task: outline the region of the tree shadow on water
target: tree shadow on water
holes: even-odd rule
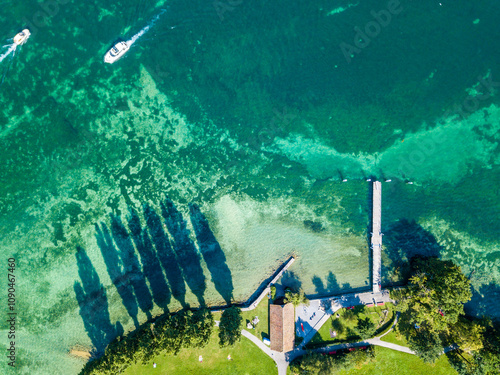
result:
[[[296,292],[298,292],[302,285],[302,283],[299,277],[292,271],[285,271],[281,277],[280,280],[280,284],[281,284],[283,288],[289,288]]]
[[[323,281],[320,277],[316,275],[312,278],[312,282],[315,286],[315,289],[318,297],[322,296],[331,295],[337,295],[341,293],[349,293],[353,291],[353,289],[349,283],[345,283],[341,285],[338,282],[335,275],[330,271],[327,276],[326,281],[326,286]]]
[[[500,286],[491,282],[489,284],[485,284],[478,288],[472,287],[472,297],[470,301],[465,304],[465,309],[466,313],[472,316],[489,316],[493,318],[500,318]]]
[[[123,334],[123,328],[118,321],[115,327],[111,322],[108,307],[108,302],[106,292],[101,282],[95,269],[83,248],[77,247],[76,257],[81,283],[77,282],[74,283],[74,289],[80,309],[79,311],[83,321],[85,329],[95,349],[92,356],[99,356],[103,354],[106,347],[115,337]]]
[[[315,275],[312,279],[313,284],[315,285],[315,289],[318,295],[323,295],[337,293],[341,291],[342,287],[338,283],[334,274],[330,271],[327,277],[327,282],[326,287],[323,281],[319,276]]]
[[[172,249],[167,235],[163,229],[161,219],[157,213],[148,205],[144,205],[144,216],[146,220],[149,236],[152,240],[156,248],[156,255],[164,269],[166,277],[170,286],[172,294],[181,304],[184,307],[186,307],[185,297],[186,289],[181,269],[180,268],[175,254]]]
[[[401,280],[406,280],[410,273],[410,266],[409,262],[414,256],[434,257],[438,257],[440,253],[441,247],[437,242],[435,238],[431,233],[427,231],[414,221],[409,221],[405,219],[401,219],[392,225],[385,233],[383,240],[385,252],[390,261],[389,265],[382,263],[383,267],[388,271],[383,270],[384,275],[392,272]]]
[[[146,230],[141,227],[141,223],[138,214],[133,208],[129,208],[128,226],[134,243],[140,256],[142,265],[143,274],[149,283],[154,302],[165,311],[169,311],[167,307],[170,301],[170,296],[168,284],[164,276],[163,271],[150,238]]]
[[[109,230],[103,222],[100,227],[97,223],[95,226],[97,243],[100,249],[110,277],[117,290],[128,313],[133,319],[135,327],[139,328],[139,323],[137,319],[138,311],[138,307],[132,286],[129,283],[128,276],[125,274],[123,264],[113,243]]]
[[[144,276],[141,269],[141,266],[135,252],[135,249],[129,234],[119,216],[111,215],[111,227],[113,238],[117,246],[119,255],[122,261],[124,267],[125,275],[127,276],[132,287],[139,307],[147,316],[148,320],[152,318],[150,312],[153,307],[152,297]]]
[[[200,262],[200,256],[194,244],[189,235],[189,231],[187,228],[186,222],[171,200],[167,197],[165,204],[161,203],[162,214],[169,232],[172,237],[172,244],[183,272],[184,278],[191,290],[195,294],[201,306],[206,304],[203,296],[206,289],[205,277]]]
[[[219,244],[210,228],[207,220],[196,204],[190,204],[190,216],[197,240],[200,251],[205,261],[210,272],[216,289],[228,304],[230,304],[233,296],[233,286],[231,273],[229,268],[226,263],[226,258]]]

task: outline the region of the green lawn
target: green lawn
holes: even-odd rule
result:
[[[393,330],[389,333],[380,339],[384,341],[408,347],[408,344],[405,338],[400,334],[394,330]]]
[[[277,374],[275,363],[248,339],[242,336],[241,341],[232,348],[219,349],[218,340],[218,329],[216,328],[208,345],[202,349],[184,349],[177,356],[169,355],[161,355],[145,365],[137,364],[129,368],[125,373],[129,375],[149,374],[190,375],[258,375]],[[253,334],[261,340],[265,337],[269,337],[269,300],[265,297],[253,311],[242,312],[243,321],[242,327]],[[257,315],[260,321],[254,329],[246,329],[246,322],[251,320]],[[221,312],[213,314],[215,320],[220,320]],[[203,358],[203,363],[198,362],[201,354]],[[155,370],[152,365],[154,361],[157,365]],[[228,355],[231,355],[232,361],[227,360]]]
[[[389,374],[406,375],[457,375],[457,373],[450,365],[447,357],[443,355],[433,364],[428,364],[424,362],[416,356],[409,354],[396,351],[386,348],[375,346],[375,361],[365,365],[358,369],[354,369],[347,371],[343,370],[334,373],[340,375],[385,375]],[[293,375],[288,367],[287,375]]]
[[[275,363],[248,339],[242,336],[241,341],[232,348],[228,348],[220,349],[218,343],[218,329],[215,329],[210,342],[204,349],[183,349],[177,356],[169,355],[162,355],[155,358],[150,362],[144,365],[140,364],[136,364],[128,368],[124,373],[128,375],[150,375],[152,374],[185,375],[268,375],[277,374],[277,369]],[[199,355],[203,356],[203,362],[199,363]],[[153,368],[153,361],[157,364],[157,368]],[[232,360],[226,358],[231,354]]]
[[[269,298],[264,298],[255,309],[250,311],[242,312],[243,322],[243,328],[253,334],[261,340],[265,337],[269,338]],[[258,316],[259,322],[254,329],[247,329],[246,327],[247,321],[251,321],[255,316]]]
[[[338,343],[354,341],[359,341],[360,337],[354,332],[354,327],[356,326],[358,318],[363,319],[368,316],[376,326],[378,335],[380,333],[392,325],[392,321],[394,314],[394,309],[392,304],[388,303],[383,306],[377,306],[371,307],[357,306],[354,310],[356,318],[351,321],[347,321],[344,316],[345,316],[347,310],[345,308],[338,311],[322,326],[307,346],[315,347],[323,345],[328,345],[334,343]],[[337,338],[331,338],[330,336],[330,329],[337,331]],[[333,328],[336,324],[340,324],[343,328],[342,332],[337,328]],[[384,318],[383,310],[388,310],[387,316]],[[337,319],[336,317],[337,312],[341,316]]]
[[[264,298],[257,306],[254,310],[243,312],[242,310],[242,317],[243,319],[241,328],[246,330],[253,334],[261,340],[265,337],[269,338],[269,298]],[[247,321],[252,321],[255,316],[258,316],[259,322],[254,329],[246,329]],[[222,313],[220,312],[213,313],[214,319],[220,321]]]
[[[414,355],[404,353],[381,347],[376,347],[376,354],[375,361],[364,366],[359,369],[355,369],[348,371],[341,371],[338,375],[384,375],[388,374],[407,375],[457,375],[457,372],[451,366],[446,356],[442,355],[434,364],[427,364]]]

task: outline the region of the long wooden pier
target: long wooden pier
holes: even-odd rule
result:
[[[371,242],[372,256],[372,289],[374,293],[379,293],[381,289],[381,251],[382,243],[381,218],[382,186],[380,181],[373,181],[373,195],[372,224]]]

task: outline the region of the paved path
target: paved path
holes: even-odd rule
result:
[[[371,345],[375,345],[380,346],[394,350],[406,353],[415,355],[416,353],[409,348],[404,346],[399,345],[383,341],[379,338],[374,338],[366,340],[366,344],[367,343]]]
[[[382,341],[376,338],[366,340],[353,343],[348,343],[336,344],[323,347],[311,350],[310,351],[320,353],[327,353],[331,351],[360,347],[372,345],[375,345],[384,347],[409,354],[416,354],[408,348],[403,346],[390,343]],[[297,357],[305,355],[308,351],[303,349],[296,349],[296,350],[286,353],[287,359],[290,362]]]
[[[248,338],[254,343],[266,354],[274,360],[278,369],[278,375],[286,375],[288,365],[290,361],[287,360],[287,356],[285,353],[274,351],[272,350],[259,339],[251,333],[245,330],[242,330],[242,335]]]
[[[373,292],[380,292],[381,286],[381,253],[382,243],[381,220],[381,211],[382,189],[381,181],[375,181],[373,184],[373,195],[372,224],[371,242],[372,256],[372,288]]]
[[[296,358],[305,355],[308,351],[305,350],[298,347],[294,350],[286,353],[277,352],[272,350],[259,339],[251,333],[243,329],[241,334],[250,340],[275,362],[278,369],[278,375],[286,375],[288,365]],[[416,354],[406,347],[382,341],[378,337],[375,338],[353,343],[345,343],[332,345],[312,350],[313,352],[324,353],[331,351],[371,345],[376,345],[388,348],[394,350],[410,354]],[[446,352],[452,349],[446,348],[445,351]]]
[[[326,298],[310,300],[310,306],[305,308],[302,304],[296,308],[296,325],[303,335],[304,339],[295,350],[285,353],[278,352],[272,350],[253,334],[245,330],[242,330],[242,335],[250,340],[260,348],[263,352],[274,360],[277,366],[279,375],[286,375],[286,370],[289,364],[293,359],[306,353],[303,349],[304,345],[309,342],[319,329],[329,320],[330,316],[343,307],[347,307],[359,305],[366,305],[371,303],[386,302],[391,302],[388,290],[378,293],[369,292],[363,293],[353,293],[331,298]],[[333,345],[325,348],[321,348],[314,350],[320,352],[323,350],[337,350],[332,348],[338,347],[338,349],[352,347],[365,346],[371,344],[367,342],[360,342],[358,343]],[[315,312],[315,316],[307,325],[307,331],[302,332],[300,325],[301,321]]]
[[[297,346],[294,350],[286,353],[277,352],[272,350],[259,339],[251,333],[245,330],[242,330],[242,335],[248,338],[255,344],[267,355],[275,362],[278,369],[278,375],[286,375],[288,365],[296,358],[305,355],[308,351],[304,350],[302,345]],[[331,351],[373,345],[384,347],[393,350],[413,355],[417,354],[407,347],[383,341],[380,339],[393,330],[399,318],[399,313],[397,313],[396,318],[392,326],[388,331],[381,335],[367,340],[351,343],[344,343],[331,345],[311,350],[312,352],[327,353]],[[446,353],[459,347],[455,344],[448,347],[444,348],[442,353]],[[342,297],[346,301],[350,301],[347,295]],[[364,293],[365,298],[369,293]]]
[[[339,309],[352,306],[376,304],[381,302],[385,303],[392,302],[388,291],[384,290],[378,293],[371,292],[346,294],[341,296],[310,300],[310,304],[308,307],[301,305],[296,308],[296,335],[300,337],[305,337],[299,346],[301,348],[311,340],[316,333],[328,320]]]

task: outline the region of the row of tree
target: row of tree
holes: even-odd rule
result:
[[[407,287],[391,293],[391,297],[397,301],[396,308],[401,314],[397,329],[406,337],[410,348],[424,361],[432,363],[442,354],[443,347],[452,344],[458,344],[459,349],[449,353],[452,363],[464,374],[500,374],[500,340],[499,331],[489,318],[475,319],[465,316],[464,309],[464,304],[470,300],[472,296],[470,282],[457,265],[450,261],[444,261],[434,257],[427,258],[412,258],[411,267],[412,272]]]
[[[291,363],[290,368],[291,373],[295,375],[333,375],[338,373],[343,370],[348,370],[354,368],[358,368],[374,360],[375,356],[375,348],[370,346],[366,349],[360,350],[356,350],[349,352],[336,354],[331,356],[313,352],[297,359]]]
[[[154,357],[160,354],[170,354],[177,355],[182,348],[201,348],[207,345],[212,335],[214,327],[214,320],[212,312],[206,308],[192,311],[184,309],[176,313],[162,315],[153,322],[145,323],[136,330],[124,337],[119,337],[109,344],[103,356],[88,363],[80,373],[80,375],[100,374],[116,374],[122,372],[133,363],[140,362],[144,363],[149,361]],[[241,310],[237,307],[233,306],[223,311],[219,327],[219,343],[220,347],[233,345],[240,340],[242,319]]]

